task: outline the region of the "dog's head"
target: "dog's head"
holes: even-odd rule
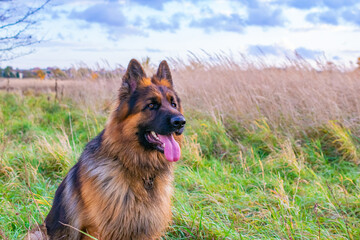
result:
[[[140,64],[135,59],[131,60],[125,73],[119,95],[119,105],[116,112],[117,120],[122,123],[123,137],[135,148],[142,148],[146,151],[155,151],[163,153],[166,159],[171,162],[179,160],[180,156],[180,142],[186,121],[185,120],[180,100],[173,88],[173,83],[169,67],[166,61],[161,62],[156,74],[152,77],[148,78]]]

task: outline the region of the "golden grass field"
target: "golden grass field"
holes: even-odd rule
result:
[[[55,81],[54,79],[46,80],[42,80],[34,78],[18,79],[12,79],[0,78],[0,90],[5,90],[9,89],[9,91],[21,91],[32,90],[38,92],[53,92],[55,89]],[[58,85],[60,89],[64,87],[64,88],[77,86],[81,82],[74,80],[64,80],[62,81],[58,81]]]

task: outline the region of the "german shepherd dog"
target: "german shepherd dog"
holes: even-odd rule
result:
[[[170,71],[166,61],[161,61],[156,75],[150,78],[146,77],[144,71],[139,63],[133,59],[129,64],[121,85],[116,109],[111,113],[105,128],[101,133],[87,144],[77,163],[71,169],[56,191],[52,207],[42,226],[28,234],[25,239],[92,239],[86,233],[100,240],[143,239],[158,239],[165,231],[171,219],[171,202],[173,174],[173,162],[178,161],[181,153],[180,145],[185,122],[180,100],[173,88],[173,83]]]

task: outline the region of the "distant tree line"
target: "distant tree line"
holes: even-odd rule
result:
[[[109,78],[118,77],[124,75],[125,69],[120,67],[113,70],[99,69],[95,70],[85,67],[74,68],[74,67],[67,69],[61,69],[57,67],[48,67],[44,69],[39,68],[25,69],[14,69],[10,65],[4,68],[0,68],[0,77],[5,78],[36,78],[44,80],[45,79],[85,79],[96,80],[101,77],[102,78]]]
[[[23,70],[21,69],[13,69],[13,67],[9,66],[8,66],[4,68],[5,69],[0,68],[0,77],[7,78],[41,78],[39,79],[52,78],[64,79],[68,78],[67,70],[60,70],[62,69],[56,67],[52,68],[49,67],[45,69],[35,68]]]

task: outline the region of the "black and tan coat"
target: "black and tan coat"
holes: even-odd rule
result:
[[[179,156],[181,137],[185,122],[180,101],[173,88],[173,83],[169,68],[165,61],[161,62],[157,74],[151,78],[147,78],[141,66],[136,60],[132,60],[129,65],[119,92],[117,107],[111,114],[104,129],[100,134],[87,144],[77,164],[73,166],[57,190],[52,207],[40,232],[35,230],[27,235],[26,239],[40,239],[46,235],[46,239],[91,239],[81,232],[85,232],[100,240],[143,239],[158,239],[165,231],[171,219],[171,197],[173,190],[173,161],[177,161]]]

